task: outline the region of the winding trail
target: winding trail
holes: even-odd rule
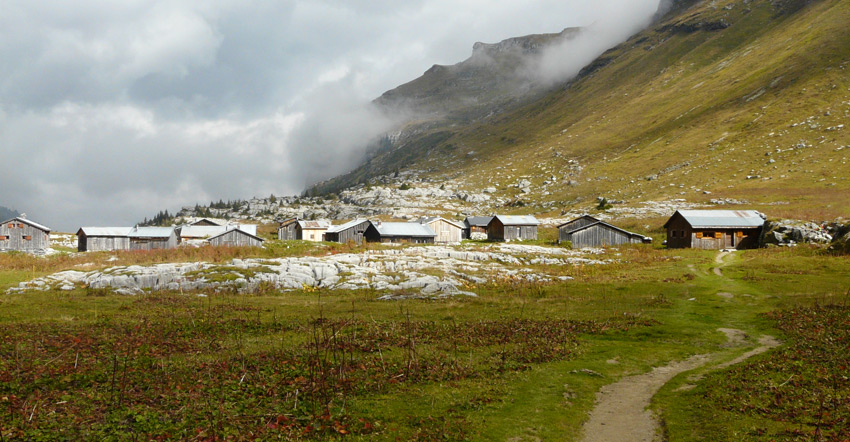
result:
[[[614,383],[602,387],[597,394],[595,406],[582,428],[583,434],[582,442],[659,442],[663,440],[659,432],[660,425],[656,416],[648,409],[651,400],[661,387],[678,374],[701,367],[709,363],[714,355],[708,354],[699,354],[682,361],[676,361],[662,367],[657,367],[647,373],[625,377]],[[781,343],[772,336],[764,335],[759,338],[759,346],[729,361],[716,365],[712,370],[725,369],[777,346]],[[725,334],[730,346],[738,347],[746,345],[745,334],[742,330],[721,327],[718,331]],[[729,252],[720,252],[714,260],[719,265],[723,265],[723,259]],[[715,275],[723,277],[719,266],[712,269]]]

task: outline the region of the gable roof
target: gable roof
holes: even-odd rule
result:
[[[607,223],[603,221],[599,221],[589,224],[588,224],[570,231],[568,234],[571,234],[585,230],[595,226],[603,226],[611,229],[616,230],[630,236],[634,237],[647,238],[646,236],[632,232],[630,232],[618,227]]]
[[[27,224],[38,229],[49,233],[51,230],[50,228],[21,217],[15,217],[2,222],[1,224],[5,224],[10,222],[15,221]]]
[[[320,220],[298,220],[297,223],[301,229],[318,230],[320,229],[327,230],[331,225],[330,221]]]
[[[78,237],[81,233],[87,236],[110,237],[129,237],[130,232],[133,230],[133,227],[81,227],[77,232]]]
[[[467,226],[474,227],[486,227],[490,222],[493,218],[493,216],[470,216],[465,219],[464,222]]]
[[[436,216],[431,217],[423,217],[417,220],[411,221],[412,222],[417,222],[421,224],[429,224],[436,221],[441,220],[454,226],[460,229],[462,229],[465,227],[459,223],[455,221],[449,220],[445,218]]]
[[[327,233],[338,233],[343,231],[354,227],[358,225],[369,221],[365,219],[356,219],[340,225],[334,225],[328,227]]]
[[[508,226],[537,225],[541,223],[532,215],[497,215],[492,218],[499,220],[503,225]]]
[[[207,222],[212,224],[216,226],[222,226],[227,224],[228,222],[222,219],[214,218],[203,217],[195,220],[189,223],[188,225],[195,226],[200,223]]]
[[[252,234],[245,231],[239,228],[232,228],[234,229],[229,229],[207,239],[208,242],[216,238],[223,236],[232,232],[236,232],[240,234],[246,235],[261,242],[265,241],[264,239]]]
[[[241,225],[237,224],[227,224],[229,225],[215,226],[202,226],[190,225],[180,227],[179,235],[183,238],[206,238],[215,236],[228,231],[238,229],[243,231],[252,235],[256,235],[256,230],[257,226],[248,224]]]
[[[167,238],[171,236],[175,231],[175,227],[134,227],[128,235],[131,238]]]
[[[283,219],[285,220],[280,221],[280,227],[282,227],[290,225],[298,222],[298,218],[292,217],[294,218]]]
[[[432,228],[426,224],[413,223],[407,222],[383,222],[377,223],[373,222],[372,224],[382,237],[398,236],[405,237],[436,237],[436,234]]]
[[[766,221],[764,215],[757,211],[749,210],[734,211],[732,210],[677,210],[674,214],[664,225],[665,228],[669,225],[673,218],[678,214],[683,217],[688,224],[693,228],[755,228],[762,227]]]
[[[569,221],[563,223],[557,226],[559,228],[583,219],[588,219],[592,221],[594,223],[602,221],[592,216],[585,214]]]

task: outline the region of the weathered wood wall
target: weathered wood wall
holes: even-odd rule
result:
[[[438,219],[428,223],[428,224],[436,234],[435,242],[440,243],[456,243],[461,241],[463,233],[463,229],[448,222],[442,219]]]
[[[283,240],[293,240],[298,239],[296,230],[297,222],[291,222],[278,228],[278,239]]]
[[[131,237],[129,242],[130,246],[130,250],[148,250],[169,249],[177,247],[178,241],[175,230],[171,234],[169,237],[155,238],[137,238]]]
[[[78,251],[82,252],[91,251],[91,252],[98,251],[129,250],[130,248],[130,241],[129,237],[118,237],[112,236],[108,237],[92,236],[87,236],[82,234],[78,236]]]
[[[363,242],[365,238],[365,232],[371,224],[368,220],[358,224],[340,232],[335,233],[331,232],[326,233],[325,238],[326,241],[344,243],[352,242],[356,244],[359,244]]]
[[[210,239],[207,241],[214,246],[228,246],[241,247],[245,246],[258,247],[262,247],[262,241],[252,236],[238,230],[230,230],[224,234]]]
[[[577,229],[594,223],[600,221],[590,216],[583,216],[569,222],[559,226],[559,231],[561,235],[565,234]]]
[[[0,238],[5,238],[0,240],[0,251],[17,251],[32,252],[45,250],[50,247],[50,242],[49,233],[25,223],[15,220],[3,224],[0,228]]]
[[[614,246],[633,243],[637,244],[642,243],[642,239],[624,232],[609,227],[603,224],[598,224],[578,231],[571,234],[564,234],[562,229],[559,237],[564,241],[570,241],[574,248],[591,247]]]

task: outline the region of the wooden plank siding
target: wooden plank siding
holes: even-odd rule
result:
[[[569,241],[574,248],[592,247],[615,246],[626,244],[639,244],[643,243],[643,237],[620,230],[603,223],[598,223],[565,233],[562,229],[559,233],[559,241],[564,242]]]
[[[209,239],[208,241],[211,245],[216,246],[249,247],[262,247],[263,240],[259,238],[237,229],[233,229],[222,234]]]
[[[365,238],[364,235],[371,223],[367,220],[364,221],[339,232],[333,232],[329,231],[325,233],[325,241],[343,243],[343,244],[351,242],[357,244],[363,243]]]
[[[439,218],[426,224],[433,229],[436,234],[435,242],[444,244],[451,243],[457,243],[461,242],[463,234],[463,229],[457,225],[453,224],[442,218]]]
[[[0,227],[0,251],[12,251],[33,252],[44,251],[50,247],[49,230],[44,230],[31,225],[22,219],[18,218],[5,221]]]
[[[599,222],[600,220],[588,215],[585,215],[568,222],[558,226],[559,230],[559,236],[575,230],[585,226]],[[567,240],[562,238],[558,238],[562,240]]]
[[[278,240],[293,240],[297,239],[297,219],[293,218],[285,221],[281,224],[278,230]]]
[[[130,241],[129,237],[122,237],[110,236],[106,237],[102,236],[87,236],[82,233],[78,235],[78,251],[83,252],[123,250],[130,250]]]
[[[677,213],[667,223],[667,248],[694,248],[708,250],[731,249],[744,249],[757,248],[760,234],[762,229],[749,227],[709,228],[693,228],[687,220]]]
[[[174,231],[167,237],[133,237],[129,238],[130,250],[155,250],[176,248],[178,243],[176,232]]]

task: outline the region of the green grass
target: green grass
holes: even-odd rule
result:
[[[247,296],[207,293],[154,293],[130,298],[94,290],[0,295],[0,330],[6,338],[0,346],[0,398],[5,398],[0,427],[4,438],[209,438],[323,440],[341,438],[357,440],[577,440],[582,423],[600,386],[697,353],[713,353],[716,362],[731,359],[749,348],[729,348],[718,327],[741,328],[753,338],[767,333],[788,341],[790,347],[753,359],[753,363],[795,349],[795,334],[773,310],[843,301],[850,261],[815,248],[769,249],[736,253],[723,262],[723,278],[713,274],[715,252],[634,246],[619,248],[616,261],[606,265],[568,267],[557,271],[576,278],[565,283],[543,284],[495,281],[475,288],[480,297],[427,301],[378,302],[374,291],[296,291]],[[670,440],[724,440],[754,422],[774,437],[795,426],[728,406],[735,383],[714,382],[732,371],[739,378],[753,371],[736,368],[714,374],[706,366],[707,380],[688,392],[674,391],[687,377],[679,376],[655,398],[654,406],[662,414]],[[795,359],[781,358],[756,380],[772,380]],[[26,270],[3,271],[5,279],[27,279]],[[721,290],[736,294],[731,300],[716,295]],[[832,379],[814,377],[816,385]],[[695,428],[709,439],[698,439]]]

